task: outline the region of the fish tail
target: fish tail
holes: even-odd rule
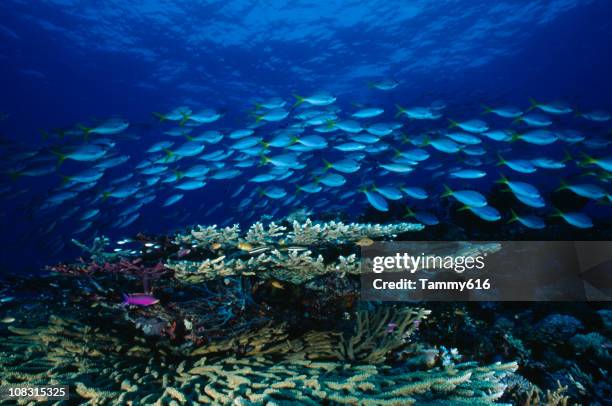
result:
[[[531,97],[530,96],[529,100],[531,104],[531,105],[527,110],[527,112],[531,111],[539,106],[538,102],[533,98]]]
[[[258,123],[264,118],[264,115],[254,115],[255,117],[255,122]]]
[[[129,303],[129,296],[127,294],[123,293],[122,294],[122,299],[123,297],[122,305],[128,305]]]
[[[563,178],[560,178],[559,181],[560,185],[555,191],[555,192],[560,191],[567,189],[569,185],[565,181]]]
[[[564,157],[561,162],[563,163],[568,162],[573,160],[573,158],[569,151],[568,150],[564,148]]]
[[[510,224],[515,222],[519,220],[519,218],[515,211],[512,209],[510,209],[511,214],[511,218],[507,221],[507,224]]]
[[[394,147],[392,148],[394,152],[394,156],[397,157],[401,156],[402,152],[398,149]]]
[[[397,109],[398,110],[396,114],[395,113],[395,118],[399,117],[400,116],[406,112],[406,109],[399,105],[400,104],[395,104],[395,106]]]
[[[335,127],[336,123],[334,120],[329,119],[325,121],[327,122],[326,127],[328,129],[330,129]]]
[[[261,156],[260,165],[265,165],[269,163],[271,161],[270,158],[262,154]]]
[[[39,131],[43,140],[45,140],[49,139],[50,135],[47,131],[43,129],[39,129]]]
[[[496,180],[495,183],[501,184],[505,184],[508,183],[508,179],[502,174],[500,172],[500,179]]]
[[[498,159],[498,163],[497,161],[496,166],[501,166],[506,164],[506,162],[504,158],[498,153],[497,155]]]
[[[520,116],[518,117],[513,120],[512,120],[511,124],[515,124],[520,122],[524,120],[523,116]]]
[[[165,148],[163,149],[166,154],[166,157],[164,158],[165,162],[166,162],[171,159],[172,156],[174,156],[174,152],[169,149]]]
[[[521,139],[521,134],[515,131],[512,131],[511,135],[510,142],[515,142]]]
[[[483,113],[482,111],[481,115],[485,115],[492,112],[492,108],[489,107],[483,104],[481,104],[482,109],[483,107]]]
[[[296,102],[294,103],[292,107],[294,108],[299,106],[300,105],[305,101],[304,97],[301,96],[297,94],[293,94],[294,98],[296,98]]]
[[[110,197],[110,193],[112,192],[105,191],[103,192],[102,193],[103,201],[105,201]]]
[[[406,211],[404,215],[402,216],[405,218],[414,217],[415,215],[415,213],[408,207],[406,207]]]
[[[84,136],[88,136],[92,129],[82,125],[78,124],[77,125],[77,126],[82,132],[83,130]]]
[[[368,81],[367,84],[368,89],[371,89],[375,87],[376,83],[372,81]]]
[[[175,173],[176,179],[177,180],[179,180],[183,177],[183,173],[182,172],[178,170],[174,170],[173,172]]]
[[[574,117],[581,117],[583,115],[581,111],[578,109],[576,109],[574,115]]]
[[[446,119],[450,122],[450,124],[448,128],[451,129],[449,128],[454,128],[459,126],[459,123],[449,118]]]
[[[334,166],[332,165],[334,164],[332,164],[328,161],[325,159],[323,159],[323,161],[325,165],[325,169],[326,171]]]
[[[563,213],[557,208],[553,206],[552,207],[553,213],[548,216],[553,217],[562,217],[563,215]]]
[[[60,174],[58,172],[58,174],[62,179],[62,185],[64,185],[69,182],[72,178],[72,177],[66,175]]]
[[[441,196],[442,198],[451,196],[453,195],[453,191],[445,184],[443,185],[444,189],[444,193]]]
[[[51,151],[54,155],[58,156],[58,161],[56,167],[59,168],[62,164],[66,158],[66,155],[65,155],[60,152],[56,150],[51,150]]]
[[[184,137],[189,141],[193,141],[194,138],[188,134],[183,134]]]
[[[457,212],[463,212],[467,210],[469,210],[469,206],[465,205],[464,205],[458,209]]]
[[[583,156],[583,161],[581,162],[580,163],[581,166],[585,166],[591,164],[596,163],[596,159],[595,159],[584,152],[580,154]]]
[[[167,116],[161,113],[157,112],[153,112],[152,114],[157,118],[158,118],[160,123],[166,120],[167,118]]]
[[[191,115],[184,113],[186,112],[181,112],[182,118],[180,122],[179,121],[179,126],[183,126],[188,120],[189,122],[190,116]]]

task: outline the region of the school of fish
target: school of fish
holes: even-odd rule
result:
[[[612,170],[609,134],[610,113],[600,110],[580,111],[567,103],[530,100],[521,105],[477,105],[459,114],[449,110],[445,102],[436,99],[419,106],[409,102],[378,106],[353,103],[343,109],[333,92],[319,91],[308,94],[260,99],[243,115],[243,123],[233,128],[221,123],[225,114],[211,107],[181,106],[153,114],[149,124],[157,138],[151,139],[131,134],[138,127],[119,117],[42,132],[45,142],[33,149],[15,142],[2,144],[4,178],[0,195],[7,201],[33,194],[30,217],[37,223],[36,235],[63,235],[51,247],[58,252],[69,239],[84,234],[103,234],[111,230],[124,230],[142,218],[143,207],[154,207],[158,213],[182,218],[177,223],[199,222],[223,212],[222,225],[288,213],[299,208],[315,211],[347,211],[349,207],[364,211],[368,206],[383,213],[400,204],[406,217],[432,227],[441,221],[440,202],[452,198],[457,211],[468,211],[485,222],[512,223],[530,229],[543,229],[556,216],[573,228],[592,228],[597,219],[583,211],[563,211],[553,206],[546,196],[564,190],[595,205],[611,203],[609,183]],[[488,192],[498,187],[507,190],[514,207],[508,212],[502,212],[488,201]],[[398,83],[390,78],[370,83],[368,92],[393,93]],[[186,200],[204,202],[200,212],[179,210]],[[232,184],[224,193],[208,193],[212,184]],[[25,178],[37,178],[38,184],[34,189]],[[133,145],[127,154],[121,146],[127,143]]]

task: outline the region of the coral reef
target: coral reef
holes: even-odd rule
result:
[[[330,354],[347,359],[346,342],[354,345],[361,359],[381,361],[380,347],[370,344],[382,342],[385,351],[393,351],[407,334],[414,329],[414,322],[428,313],[421,308],[410,311],[382,308],[373,313],[361,314],[353,338],[341,341],[335,332],[309,332],[299,337],[289,338],[282,325],[268,326],[243,334],[239,339],[203,346],[190,352],[149,342],[144,338],[127,331],[121,331],[117,322],[112,328],[95,325],[101,314],[89,318],[81,308],[82,319],[73,319],[50,316],[47,322],[35,328],[10,327],[10,334],[0,340],[0,383],[61,383],[70,385],[73,397],[89,404],[190,404],[194,402],[206,404],[276,404],[289,401],[305,404],[328,402],[339,404],[404,405],[438,400],[451,401],[455,404],[491,404],[503,395],[505,384],[501,381],[517,369],[516,363],[497,363],[487,366],[479,366],[470,362],[432,366],[417,371],[406,366],[328,360]],[[364,329],[370,323],[383,327],[392,315],[397,317],[398,329],[388,333],[396,337],[388,341]],[[338,342],[344,343],[342,350],[332,350]]]

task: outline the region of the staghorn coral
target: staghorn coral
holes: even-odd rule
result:
[[[184,282],[197,283],[222,277],[235,276],[257,276],[264,279],[273,278],[299,284],[306,282],[318,276],[330,273],[347,274],[360,274],[360,265],[355,254],[345,256],[339,255],[336,261],[326,262],[323,256],[314,254],[309,250],[285,249],[275,249],[267,253],[263,253],[246,259],[229,259],[225,256],[201,261],[168,261],[166,266],[174,270],[176,279]]]
[[[341,340],[338,353],[340,359],[351,361],[357,361],[371,363],[383,363],[389,353],[405,345],[409,337],[418,327],[423,319],[429,315],[431,311],[421,308],[411,308],[379,307],[375,312],[358,312],[355,330],[350,338]]]
[[[393,238],[402,233],[423,230],[423,225],[416,223],[402,223],[386,225],[353,223],[346,224],[334,221],[318,224],[308,219],[303,224],[293,220],[291,230],[274,222],[269,223],[267,227],[261,222],[253,223],[242,238],[240,227],[236,225],[219,229],[216,225],[206,227],[198,226],[185,235],[176,235],[175,242],[180,245],[187,244],[196,247],[208,247],[215,242],[225,246],[235,246],[242,242],[260,245],[266,245],[275,244],[305,246],[335,243],[345,243],[357,241],[365,237],[374,238]]]
[[[175,243],[212,251],[216,256],[202,259],[178,260],[168,260],[166,266],[174,270],[176,278],[186,283],[197,283],[229,276],[257,276],[264,279],[271,278],[301,284],[322,275],[333,273],[341,275],[350,274],[357,275],[361,273],[359,258],[359,245],[373,243],[372,238],[392,239],[403,233],[421,230],[423,226],[419,224],[407,223],[391,224],[387,225],[332,222],[317,224],[307,219],[304,223],[293,221],[291,229],[272,222],[266,227],[261,221],[253,224],[243,236],[238,225],[219,229],[215,226],[204,227],[200,226],[185,235],[175,236]],[[470,256],[496,252],[502,247],[497,243],[464,243],[450,243],[440,248],[440,244],[436,244],[435,248],[443,251],[443,255]]]
[[[503,393],[506,386],[500,381],[517,369],[516,363],[496,364],[480,367],[473,363],[439,365],[423,370],[414,370],[407,367],[344,361],[336,346],[344,343],[338,333],[310,331],[298,337],[290,338],[283,324],[273,324],[244,333],[239,338],[205,345],[195,350],[186,351],[149,342],[129,331],[121,332],[120,326],[104,327],[83,310],[81,320],[51,316],[46,323],[34,328],[11,328],[11,334],[0,341],[0,384],[17,383],[55,383],[70,384],[72,401],[97,405],[114,404],[190,404],[194,403],[271,405],[286,402],[305,404],[319,404],[323,402],[334,404],[399,405],[440,400],[457,404],[493,404]],[[364,360],[370,358],[371,342],[385,343],[385,338],[361,330],[368,323],[381,326],[393,316],[397,320],[399,337],[411,334],[413,321],[424,315],[423,309],[408,312],[394,308],[383,309],[360,315],[353,342]],[[387,344],[390,350],[397,348],[396,344]]]

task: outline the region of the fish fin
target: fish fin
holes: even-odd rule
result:
[[[304,97],[301,96],[297,94],[293,94],[294,98],[296,98],[296,102],[294,103],[292,107],[294,108],[299,106],[300,105],[305,101]]]
[[[408,207],[406,207],[406,212],[403,216],[404,218],[413,217],[415,216],[415,213]]]
[[[500,172],[500,179],[496,180],[495,183],[501,184],[505,184],[508,183],[508,179],[502,174]]]
[[[166,157],[164,159],[165,162],[168,162],[173,155],[174,157],[174,152],[167,148],[165,148],[163,149],[166,154]]]
[[[183,112],[181,112],[182,117],[183,117],[179,123],[179,127],[180,125],[181,127],[190,119],[190,115]]]
[[[581,154],[583,157],[583,161],[581,162],[580,163],[581,166],[585,166],[591,164],[596,163],[596,161],[594,158],[583,152]]]
[[[72,181],[72,177],[66,175],[60,174],[58,172],[58,174],[62,179],[62,185],[64,185],[70,181],[71,179]]]
[[[459,123],[449,118],[446,119],[450,122],[450,124],[448,128],[451,129],[449,128],[454,128],[459,126]]]
[[[269,157],[268,157],[263,154],[261,156],[260,165],[262,166],[267,164],[271,161]]]
[[[161,113],[157,112],[153,112],[152,114],[157,118],[158,118],[160,123],[166,120],[167,118],[167,116]]]
[[[86,138],[87,138],[92,129],[82,125],[78,124],[77,123],[77,127],[81,130],[83,131],[85,139]]]
[[[395,115],[395,119],[396,118],[400,116],[405,113],[406,109],[399,105],[400,104],[395,104],[395,108],[396,107],[398,111]]]
[[[533,98],[531,97],[530,96],[529,100],[531,104],[531,105],[527,110],[527,112],[531,111],[539,106],[538,102]]]
[[[510,220],[508,220],[507,224],[510,224],[519,220],[518,216],[514,210],[510,208],[511,216]]]
[[[566,183],[564,179],[561,178],[559,179],[560,185],[555,191],[556,192],[564,190],[568,188],[570,186]]]
[[[469,206],[465,205],[464,205],[458,209],[457,208],[457,212],[462,212],[466,211],[470,209]]]
[[[497,156],[499,160],[496,164],[496,166],[501,166],[506,164],[506,163],[505,159],[501,156],[502,155],[498,153]]]
[[[453,191],[445,184],[443,185],[444,189],[444,193],[441,196],[442,198],[451,196],[453,195]]]
[[[563,213],[557,208],[553,206],[551,206],[553,211],[553,213],[548,216],[551,217],[562,217],[563,215]]]
[[[59,168],[62,164],[66,158],[66,155],[65,155],[60,152],[56,150],[51,150],[51,151],[54,155],[58,156],[58,161],[56,167]]]
[[[493,110],[489,107],[483,104],[481,106],[483,109],[483,113],[482,111],[481,115],[485,115],[491,113],[492,111]]]

